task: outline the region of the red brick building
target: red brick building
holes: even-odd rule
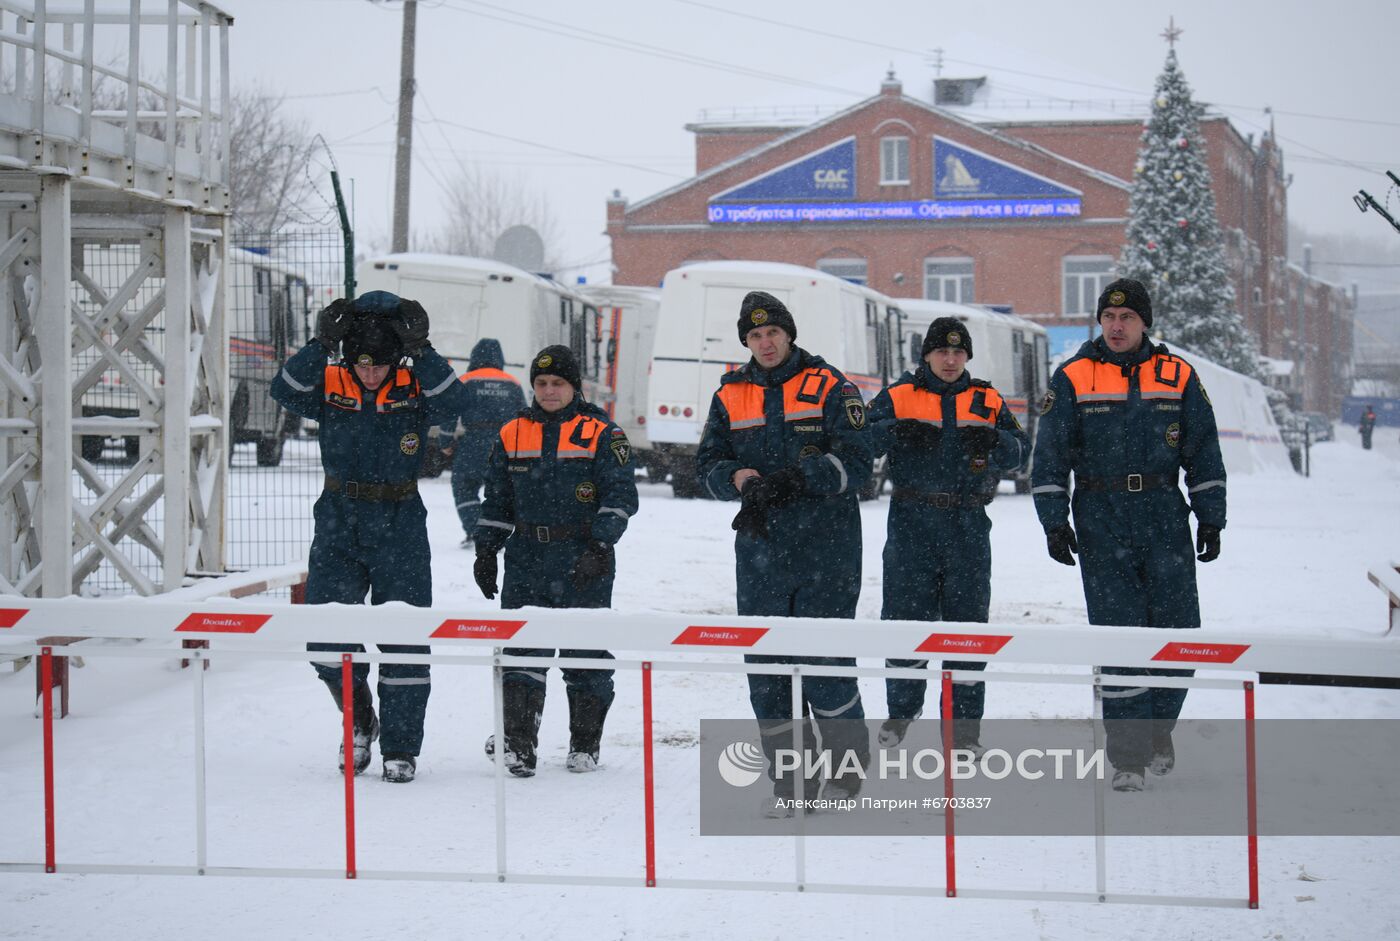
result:
[[[608,202],[608,227],[617,284],[658,284],[667,271],[687,261],[728,258],[779,261],[815,267],[868,284],[889,295],[1009,305],[1018,313],[1044,323],[1061,349],[1089,335],[1099,287],[1112,277],[1122,246],[1142,120],[1116,117],[1039,120],[989,120],[986,114],[967,107],[982,81],[949,79],[936,82],[935,105],[908,96],[892,76],[872,98],[811,123],[708,122],[688,126],[696,138],[696,176],[632,205],[619,196]],[[1281,155],[1270,135],[1256,145],[1222,117],[1208,115],[1201,124],[1239,309],[1267,356],[1297,362],[1292,390],[1303,407],[1334,411],[1349,380],[1348,361],[1337,352],[1351,348],[1350,306],[1344,291],[1307,277],[1286,264],[1286,186]]]

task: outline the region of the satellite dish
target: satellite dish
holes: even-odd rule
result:
[[[532,272],[537,272],[543,267],[544,257],[544,246],[542,238],[536,230],[526,225],[515,225],[504,230],[497,238],[494,246],[493,255],[495,260]]]

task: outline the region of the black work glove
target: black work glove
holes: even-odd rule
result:
[[[754,486],[756,488],[753,498],[761,507],[782,507],[793,501],[805,491],[805,477],[800,468],[794,466],[783,468],[771,474],[762,476]]]
[[[592,540],[588,544],[584,552],[576,562],[571,573],[571,581],[574,588],[581,590],[607,574],[613,564],[614,552],[613,546],[599,540]]]
[[[315,337],[330,353],[335,353],[341,340],[348,330],[354,317],[353,302],[339,297],[318,313],[315,329]]]
[[[390,320],[391,325],[399,339],[406,355],[417,355],[428,342],[429,330],[429,318],[424,308],[417,301],[409,299],[401,299],[398,309],[398,317]]]
[[[477,585],[487,600],[494,599],[497,589],[498,561],[495,552],[478,551],[473,568],[473,574]]]
[[[768,538],[766,514],[767,505],[765,489],[759,485],[761,478],[751,477],[746,481],[742,494],[742,507],[730,526],[735,531],[753,538]]]
[[[999,432],[995,428],[987,426],[972,426],[960,429],[960,438],[967,453],[979,456],[987,456],[999,443]]]
[[[1078,553],[1079,549],[1074,531],[1068,523],[1047,532],[1047,546],[1049,554],[1054,560],[1068,566],[1076,566],[1073,555]]]
[[[894,424],[894,435],[899,442],[909,447],[936,447],[941,437],[941,427],[913,419],[899,419]]]
[[[1221,547],[1220,542],[1221,529],[1211,524],[1199,523],[1197,529],[1196,549],[1199,554],[1197,558],[1199,562],[1207,563],[1213,561],[1219,556]]]

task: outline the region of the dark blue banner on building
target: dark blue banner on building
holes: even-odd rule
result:
[[[1024,199],[940,200],[822,203],[770,203],[712,204],[708,207],[708,222],[713,223],[772,223],[781,224],[826,223],[932,222],[943,220],[995,220],[1051,218],[1077,218],[1082,210],[1079,198],[1053,199]]]
[[[855,137],[850,137],[777,168],[712,197],[712,201],[758,201],[777,200],[790,201],[849,199],[855,198],[856,164]]]
[[[1058,199],[1077,199],[1081,195],[1079,191],[940,137],[933,139],[934,181],[934,197],[939,200],[974,200],[1036,197]]]

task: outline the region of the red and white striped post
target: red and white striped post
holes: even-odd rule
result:
[[[957,896],[956,881],[955,844],[953,797],[954,793],[951,756],[954,743],[953,724],[953,687],[951,671],[943,670],[942,675],[941,691],[942,741],[944,762],[945,838],[946,896],[952,898]]]
[[[645,863],[646,887],[656,887],[655,820],[654,786],[652,671],[651,661],[643,661],[641,667],[642,697],[644,790]]]
[[[343,740],[344,755],[343,766],[345,794],[346,879],[356,879],[357,872],[355,846],[354,770],[353,676],[353,655],[345,652],[342,656],[342,682]]]

